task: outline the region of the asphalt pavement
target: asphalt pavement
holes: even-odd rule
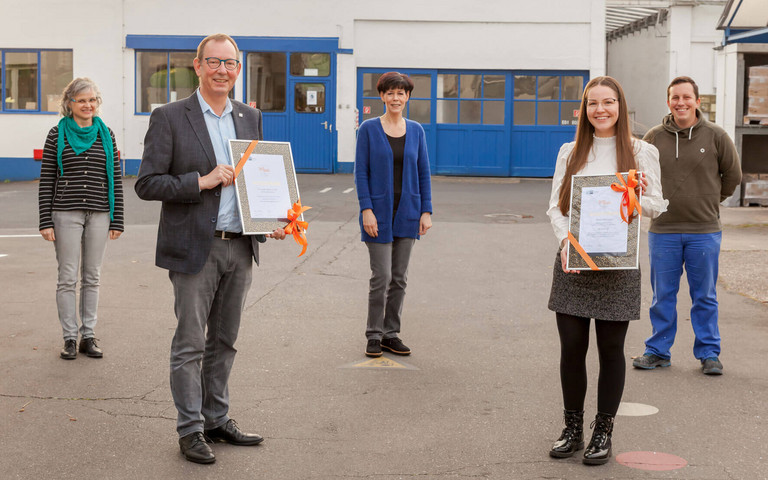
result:
[[[267,440],[257,448],[216,444],[217,463],[206,466],[189,463],[179,453],[168,376],[169,349],[175,326],[168,272],[153,266],[159,204],[136,199],[132,179],[125,179],[127,232],[108,244],[103,270],[97,334],[106,356],[99,360],[79,356],[72,362],[58,358],[62,342],[55,304],[56,264],[53,246],[37,234],[37,182],[0,183],[0,479],[84,478],[125,479],[439,479],[462,478],[517,479],[768,479],[768,370],[763,364],[768,352],[768,208],[722,208],[724,230],[719,287],[723,377],[704,376],[694,355],[686,283],[679,297],[679,330],[670,368],[642,371],[630,367],[630,356],[643,354],[643,339],[650,334],[646,222],[641,240],[642,318],[630,325],[626,346],[628,365],[625,393],[613,436],[614,458],[605,466],[587,467],[577,458],[555,460],[546,454],[562,428],[562,407],[558,372],[559,346],[553,313],[547,307],[556,243],[546,215],[550,180],[433,177],[434,228],[415,245],[411,261],[401,337],[414,353],[406,358],[388,354],[375,363],[364,357],[368,270],[367,252],[359,237],[356,196],[351,175],[299,175],[299,184],[310,224],[308,252],[303,256],[294,240],[268,241],[263,248],[243,317],[230,384],[231,415],[245,430],[260,433]],[[589,384],[585,417],[594,416],[598,364],[594,345],[588,354]]]

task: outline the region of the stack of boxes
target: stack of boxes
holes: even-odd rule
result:
[[[749,68],[749,78],[747,96],[748,96],[747,113],[744,119],[744,124],[755,124],[768,125],[768,65],[762,66],[753,66]]]

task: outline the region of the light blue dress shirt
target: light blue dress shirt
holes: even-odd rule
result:
[[[222,165],[232,165],[228,140],[237,138],[232,114],[233,108],[229,98],[227,98],[226,106],[221,116],[216,115],[210,106],[206,103],[198,88],[196,93],[203,112],[206,125],[213,147],[217,164]],[[234,184],[221,188],[221,196],[216,229],[221,231],[236,232],[242,232],[241,223],[239,217]]]

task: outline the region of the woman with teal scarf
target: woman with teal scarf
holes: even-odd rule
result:
[[[59,354],[62,359],[75,359],[78,353],[77,342],[79,332],[81,338],[79,352],[93,358],[102,358],[103,353],[96,342],[94,330],[96,323],[101,270],[107,239],[118,239],[124,229],[121,172],[114,134],[98,116],[101,97],[97,86],[89,78],[75,78],[63,91],[60,110],[63,117],[48,133],[43,153],[39,190],[40,233],[44,239],[54,243],[58,265],[58,275],[56,297],[59,320],[63,329],[64,347]],[[81,276],[80,301],[78,310],[76,295],[78,270]],[[78,328],[77,311],[82,325]]]

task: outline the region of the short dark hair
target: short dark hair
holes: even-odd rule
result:
[[[203,62],[204,49],[206,44],[211,41],[226,41],[230,42],[233,46],[235,50],[236,56],[240,53],[237,45],[234,39],[228,35],[220,33],[217,34],[209,35],[201,41],[197,48],[196,57],[199,62]]]
[[[384,93],[393,89],[403,89],[410,95],[414,88],[414,83],[407,75],[392,71],[384,73],[379,79],[377,83],[377,89],[379,93]]]
[[[678,76],[671,81],[667,89],[667,98],[669,98],[670,91],[671,87],[684,83],[688,83],[692,85],[696,99],[699,99],[699,91],[698,86],[692,78],[687,76]]]

